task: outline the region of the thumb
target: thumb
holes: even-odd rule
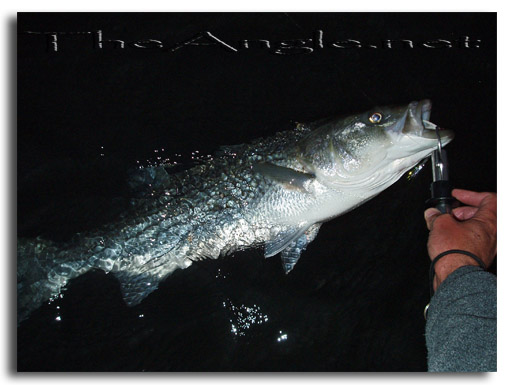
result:
[[[441,215],[441,212],[435,208],[429,208],[424,212],[424,216],[427,226],[428,230],[432,230],[433,223],[438,216]]]

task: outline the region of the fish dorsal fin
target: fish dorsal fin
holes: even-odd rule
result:
[[[127,172],[127,183],[133,193],[138,196],[150,196],[155,191],[162,191],[166,189],[170,186],[171,182],[170,176],[164,166],[153,166],[149,167],[132,169]]]
[[[265,246],[265,258],[270,257],[282,252],[281,256],[283,267],[287,275],[290,272],[298,261],[303,250],[305,250],[307,246],[316,236],[321,224],[308,224],[298,227],[293,227],[277,235],[277,237],[269,242]]]
[[[266,162],[253,165],[253,170],[258,173],[267,177],[282,185],[286,188],[306,192],[305,184],[309,181],[315,178],[315,175],[298,171],[287,167],[280,166]]]

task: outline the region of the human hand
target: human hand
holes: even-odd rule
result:
[[[480,193],[459,189],[454,189],[451,194],[458,200],[465,205],[452,210],[451,214],[441,214],[436,208],[430,208],[425,211],[425,219],[430,232],[427,246],[429,256],[431,260],[441,253],[454,248],[471,252],[481,259],[488,268],[496,257],[497,247],[497,225],[496,221],[497,207],[497,197],[495,193]],[[464,265],[479,265],[476,261],[467,255],[453,253],[443,257],[435,265],[434,291],[453,271]]]

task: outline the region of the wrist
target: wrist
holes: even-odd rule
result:
[[[434,269],[435,274],[438,285],[442,283],[449,275],[459,268],[463,266],[481,266],[478,262],[471,257],[463,254],[457,253],[452,253],[447,255],[442,258],[435,264]]]
[[[487,267],[481,259],[469,251],[457,249],[452,249],[441,253],[432,259],[432,262],[430,268],[430,272],[431,296],[441,283],[454,271],[463,266],[478,266],[485,270]]]

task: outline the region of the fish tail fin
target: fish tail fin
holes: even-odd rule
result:
[[[57,297],[68,281],[78,275],[77,262],[69,261],[65,264],[60,262],[69,251],[61,248],[57,243],[40,238],[33,239],[18,239],[17,246],[17,324],[28,318],[30,314],[48,300]],[[80,273],[87,271],[87,268],[82,268]]]

